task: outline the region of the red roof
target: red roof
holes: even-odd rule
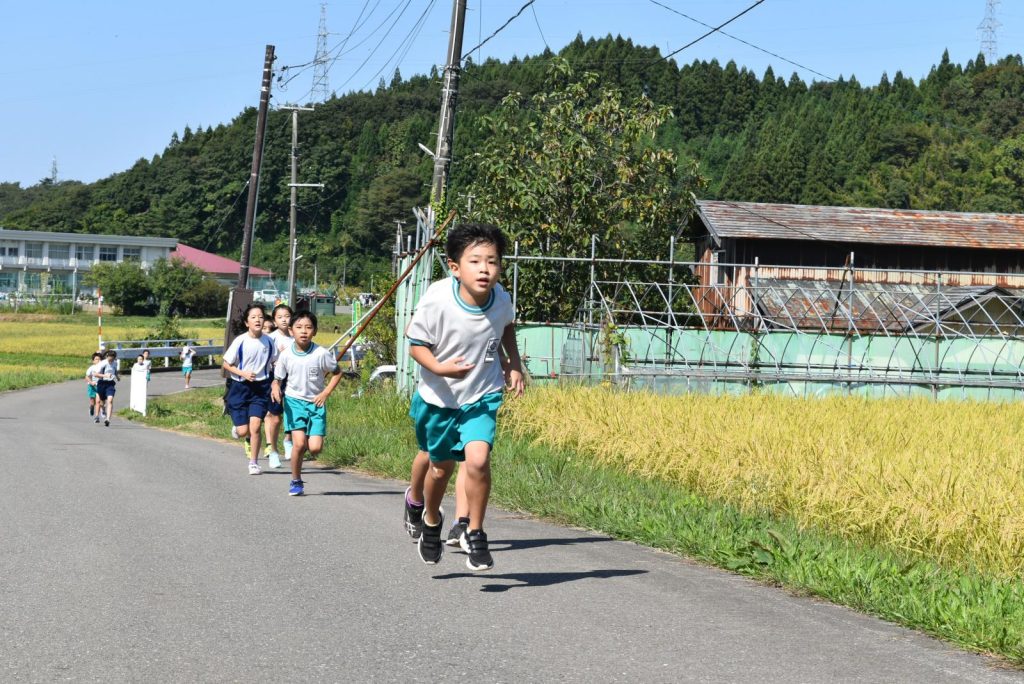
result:
[[[195,266],[207,273],[218,276],[235,275],[239,273],[240,265],[237,261],[188,246],[179,242],[176,249],[170,253],[171,258],[177,258],[187,263]],[[270,272],[250,265],[249,274],[253,276],[271,276]]]

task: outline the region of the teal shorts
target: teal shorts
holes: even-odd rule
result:
[[[285,427],[286,432],[297,431],[302,431],[308,436],[326,436],[326,406],[318,406],[313,402],[284,395],[283,400]]]
[[[192,373],[193,371],[193,367],[191,366],[183,366],[181,370],[182,370],[182,376],[187,375]]]
[[[96,387],[90,384],[87,384],[87,394],[88,398],[93,399],[97,397]]]
[[[430,460],[435,462],[451,460],[461,462],[465,460],[465,445],[474,441],[483,441],[493,446],[496,428],[496,416],[503,399],[503,392],[488,393],[475,402],[454,409],[434,406],[424,401],[418,392],[413,397],[409,414],[413,420],[419,449],[428,453]]]

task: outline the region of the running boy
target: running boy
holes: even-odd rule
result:
[[[104,425],[109,427],[110,420],[113,414],[113,403],[116,390],[116,383],[119,379],[117,368],[117,356],[115,350],[108,350],[105,355],[105,360],[99,365],[96,391],[101,408],[105,403],[105,411],[103,415]]]
[[[87,370],[85,376],[87,384],[87,394],[89,401],[89,412],[90,416],[94,416],[94,422],[98,423],[101,419],[100,416],[102,408],[97,396],[96,386],[99,379],[100,367],[103,361],[103,356],[98,352],[93,352],[91,359],[91,364]]]
[[[305,492],[301,473],[304,453],[308,451],[314,458],[320,453],[326,433],[326,401],[342,378],[335,355],[311,341],[317,332],[318,318],[309,311],[301,311],[291,317],[290,328],[294,340],[280,355],[274,367],[274,379],[271,392],[274,400],[284,405],[285,430],[291,431],[294,446],[291,462],[292,478],[288,495],[299,496]],[[282,398],[281,381],[286,378],[285,389]],[[325,386],[327,375],[333,376]]]
[[[187,343],[183,347],[179,355],[179,356],[182,361],[182,374],[185,379],[185,389],[190,389],[190,382],[193,370],[193,360],[196,354],[195,350]]]
[[[151,378],[151,373],[152,361],[150,357],[150,352],[148,349],[144,349],[142,353],[143,362],[145,366],[146,370],[146,378],[148,384]]]
[[[293,340],[289,333],[289,326],[293,311],[288,305],[279,304],[272,310],[272,318],[265,321],[264,333],[271,339],[275,346],[279,356],[291,345]],[[281,455],[276,448],[282,420],[283,405],[272,397],[269,403],[264,425],[266,441],[265,452],[270,468],[279,468],[281,464]],[[292,447],[290,435],[286,433],[285,438],[285,461],[290,458]],[[271,323],[271,332],[266,331],[266,323]]]
[[[277,356],[276,349],[268,337],[262,334],[264,311],[260,304],[250,304],[244,312],[242,320],[236,323],[236,329],[243,324],[246,332],[235,337],[223,356],[222,368],[229,373],[228,390],[225,399],[225,405],[233,424],[232,435],[243,440],[249,461],[249,475],[259,475],[261,471],[258,461],[261,438],[261,424],[266,413],[270,394],[271,369]]]
[[[506,242],[501,230],[490,224],[462,224],[450,231],[446,244],[450,277],[431,285],[420,301],[406,332],[411,344],[410,354],[421,367],[421,379],[410,409],[420,451],[428,454],[427,468],[413,468],[411,485],[406,493],[406,521],[421,516],[422,530],[418,542],[418,553],[425,563],[436,564],[444,551],[441,536],[444,517],[440,505],[456,461],[466,470],[465,489],[470,520],[465,536],[469,570],[488,570],[494,566],[483,525],[491,485],[490,454],[494,439],[497,414],[506,380],[501,361],[502,350],[508,358],[507,384],[516,397],[523,393],[523,378],[514,327],[515,315],[509,294],[497,283]],[[423,508],[416,512],[416,496],[422,484]]]

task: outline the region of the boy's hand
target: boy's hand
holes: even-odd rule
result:
[[[330,393],[325,390],[315,396],[313,400],[314,404],[318,407],[323,407]]]
[[[456,378],[462,378],[471,370],[476,366],[472,363],[465,363],[465,357],[459,357],[439,364],[437,368],[434,372],[438,375],[445,377]]]
[[[246,380],[252,382],[255,376],[255,372],[250,370],[239,370],[238,374]]]
[[[279,404],[282,403],[282,398],[280,389],[278,385],[274,383],[271,388],[271,397],[273,401]]]
[[[518,370],[513,370],[511,369],[506,372],[506,383],[508,391],[512,393],[514,397],[522,397],[524,390],[524,378],[522,372]]]

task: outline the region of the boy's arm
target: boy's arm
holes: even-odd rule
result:
[[[524,389],[524,382],[521,359],[518,348],[514,323],[510,323],[505,328],[502,335],[502,347],[507,357],[508,368],[506,372],[506,382],[513,395],[517,397],[522,396]]]
[[[325,389],[314,398],[315,405],[322,406],[325,404],[327,399],[335,389],[342,379],[342,374],[339,367],[333,374]]]
[[[422,367],[439,376],[454,378],[462,378],[476,365],[471,363],[465,364],[465,357],[460,356],[442,363],[438,361],[430,347],[423,345],[415,344],[410,346],[410,356]]]

